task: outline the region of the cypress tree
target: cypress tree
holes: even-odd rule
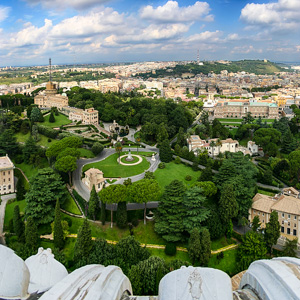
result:
[[[61,221],[60,206],[58,198],[57,200],[55,210],[54,229],[53,236],[54,234],[54,244],[56,248],[62,249],[64,245],[64,237],[62,225]]]
[[[189,256],[192,261],[193,266],[195,262],[195,261],[200,259],[201,251],[202,251],[201,246],[199,230],[196,228],[194,228],[191,232],[190,239],[189,237],[188,252]]]
[[[221,196],[219,202],[220,215],[225,225],[226,224],[232,219],[232,218],[237,216],[238,210],[238,205],[236,200],[234,191],[233,186],[232,184],[224,184],[222,188]]]
[[[90,198],[88,204],[88,212],[89,216],[93,218],[94,220],[96,219],[96,215],[98,211],[99,207],[99,198],[97,193],[95,189],[95,188],[94,184],[92,190],[90,194]]]
[[[270,219],[268,223],[266,225],[264,238],[266,243],[269,248],[270,246],[271,254],[272,254],[273,249],[273,245],[275,245],[276,244],[278,239],[280,236],[280,224],[278,220],[278,213],[275,211],[273,211],[270,215]]]
[[[168,140],[167,139],[163,141],[160,146],[159,151],[160,160],[163,162],[167,163],[172,161],[172,153],[170,145]]]
[[[37,227],[32,217],[28,217],[25,228],[25,242],[27,247],[32,251],[36,250],[38,247],[38,238],[39,238],[38,234]]]
[[[16,197],[17,201],[20,201],[24,199],[25,197],[25,193],[26,193],[23,182],[23,178],[21,177],[19,177],[17,181],[16,190],[17,188]]]
[[[55,122],[55,118],[52,110],[50,114],[49,121],[50,123],[54,123]]]
[[[202,230],[200,234],[201,251],[200,258],[200,264],[204,266],[205,266],[208,264],[211,254],[211,245],[210,234],[208,230],[206,228]]]
[[[126,202],[124,201],[120,202],[118,204],[116,216],[117,222],[117,226],[122,229],[126,227],[127,225],[127,209]]]
[[[105,226],[106,216],[106,205],[102,200],[101,205],[101,214],[100,218],[103,226],[104,224]]]
[[[79,229],[77,236],[77,240],[75,245],[74,254],[74,259],[77,260],[82,258],[83,257],[88,257],[91,252],[93,245],[90,226],[87,220],[88,219],[85,219],[82,225]]]
[[[20,215],[20,212],[19,205],[16,205],[14,209],[13,216],[13,225],[14,231],[16,234],[19,240],[22,241],[24,240],[24,224]]]

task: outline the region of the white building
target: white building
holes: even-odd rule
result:
[[[14,183],[14,165],[8,156],[7,154],[6,156],[0,157],[0,195],[3,194],[8,194],[13,193],[15,192]]]

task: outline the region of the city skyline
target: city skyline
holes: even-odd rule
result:
[[[267,59],[275,61],[300,61],[300,42],[297,32],[300,28],[300,2],[296,0],[256,1],[233,0],[203,1],[159,1],[89,0],[3,0],[0,6],[0,65],[33,65],[46,64],[51,55],[55,64],[89,63],[161,60],[196,60],[198,48],[201,60],[226,59],[230,60],[249,59]]]

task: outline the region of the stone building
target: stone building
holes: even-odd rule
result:
[[[257,118],[259,117],[271,119],[275,119],[279,117],[278,112],[278,108],[277,104],[269,102],[246,101],[242,102],[242,101],[238,102],[234,101],[227,102],[219,101],[214,108],[214,118],[241,118],[246,117],[247,113],[251,113],[253,117]]]
[[[85,174],[85,176],[82,180],[85,185],[86,185],[91,192],[92,189],[94,185],[97,193],[98,192],[105,186],[105,179],[103,176],[103,172],[98,169],[92,168],[83,173]]]
[[[249,211],[249,221],[252,222],[254,217],[257,216],[259,217],[261,223],[261,227],[264,228],[269,221],[271,212],[275,210],[278,214],[278,219],[281,226],[281,236],[291,239],[298,238],[299,241],[300,239],[300,195],[298,191],[291,187],[283,189],[282,194],[278,194],[273,197],[257,193],[254,197],[253,200],[252,206]]]
[[[68,118],[72,121],[75,122],[82,121],[82,124],[97,124],[99,123],[98,110],[96,110],[93,108],[89,108],[84,110],[75,108],[70,109],[67,108],[63,110],[70,110]]]
[[[57,93],[56,85],[50,81],[49,81],[46,86],[46,90],[43,91],[34,97],[34,104],[35,104],[40,108],[46,108],[57,107],[58,109],[62,110],[63,107],[68,106],[68,98],[65,94],[61,95]]]
[[[8,156],[7,154],[6,156],[0,157],[0,195],[6,194],[13,193],[15,192],[14,183],[14,165]]]

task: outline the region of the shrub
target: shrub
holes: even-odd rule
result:
[[[161,162],[160,164],[159,162],[158,168],[160,169],[164,169],[165,167],[165,163]]]
[[[177,250],[176,248],[176,244],[174,243],[168,242],[165,247],[165,254],[169,256],[173,256],[175,255]]]
[[[68,217],[67,218],[66,216],[65,221],[67,221],[69,228],[72,226],[72,219]]]
[[[16,155],[15,159],[15,163],[18,164],[24,163],[23,162],[24,160],[23,155],[19,155],[21,154],[17,155]]]
[[[48,138],[48,141],[49,143],[53,141],[52,140],[51,138]]]
[[[185,177],[186,182],[187,181],[191,181],[192,180],[192,176],[188,175]]]
[[[224,258],[224,254],[225,253],[221,252],[217,254],[217,259],[220,260]]]
[[[179,156],[176,156],[175,161],[174,159],[175,164],[180,164],[181,162],[181,160]]]
[[[94,143],[91,150],[92,150],[93,154],[97,155],[101,153],[103,151],[104,147],[101,143],[97,142],[95,143]]]
[[[133,218],[131,222],[134,227],[137,227],[139,223],[139,221],[137,217]]]

